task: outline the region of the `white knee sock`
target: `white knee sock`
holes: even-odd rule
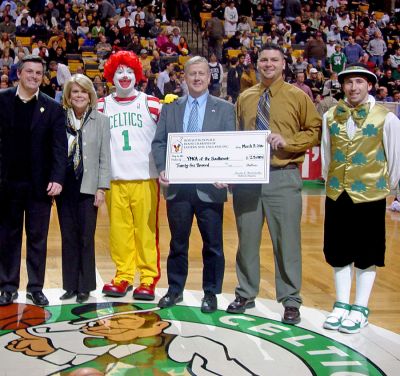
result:
[[[366,269],[361,269],[355,268],[356,272],[356,291],[355,304],[360,306],[367,307],[369,299],[372,289],[376,275],[376,266],[372,266]]]
[[[355,305],[366,307],[368,306],[368,302],[370,295],[374,282],[376,274],[376,266],[372,266],[364,270],[355,268],[356,272],[356,292]],[[349,315],[347,320],[343,321],[342,325],[350,326],[354,323],[360,323],[362,328],[368,323],[368,319],[361,312],[352,310]]]
[[[351,287],[353,272],[352,263],[344,267],[334,267],[334,276],[336,292],[336,301],[344,303],[349,304],[350,298]],[[325,322],[329,323],[333,323],[346,318],[349,310],[342,308],[335,307]]]
[[[344,303],[349,304],[350,300],[351,287],[353,274],[353,270],[352,263],[343,267],[334,267],[334,276],[336,292],[336,301]]]

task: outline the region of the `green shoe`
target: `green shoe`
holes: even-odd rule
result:
[[[329,314],[325,321],[323,325],[323,328],[331,330],[338,330],[340,326],[342,321],[347,318],[347,317],[350,312],[352,306],[349,304],[344,303],[340,302],[335,302],[333,306],[333,310],[331,314]],[[340,309],[342,312],[339,311],[338,313],[334,314],[336,308]]]
[[[356,305],[352,305],[350,313],[348,317],[344,320],[342,322],[339,328],[339,331],[345,333],[352,334],[360,332],[361,329],[368,325],[368,321],[369,309],[366,307]],[[355,319],[356,315],[351,315],[352,312],[357,312],[361,313],[361,319]]]

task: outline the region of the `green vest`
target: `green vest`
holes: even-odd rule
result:
[[[335,106],[328,111],[327,118],[328,129],[330,133],[331,147],[331,158],[326,185],[326,196],[332,199],[336,200],[344,190],[348,193],[354,203],[370,202],[385,198],[390,192],[388,178],[388,173],[387,162],[383,142],[383,128],[386,115],[389,111],[384,107],[380,105],[375,105],[369,112],[361,128],[357,128],[353,139],[349,139],[346,130],[346,123],[339,123],[335,118],[334,114]]]

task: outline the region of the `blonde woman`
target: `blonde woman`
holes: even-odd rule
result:
[[[60,298],[61,300],[70,299],[77,296],[76,301],[82,303],[88,300],[90,291],[96,290],[94,239],[98,207],[102,205],[105,199],[105,190],[109,188],[110,182],[110,131],[108,118],[96,110],[97,98],[95,90],[91,80],[82,74],[75,74],[66,83],[64,87],[63,105],[66,111],[66,132],[68,140],[68,162],[67,173],[63,191],[57,201],[58,214],[62,238],[62,259],[63,287],[66,291]]]

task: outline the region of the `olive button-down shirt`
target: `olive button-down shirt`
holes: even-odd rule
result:
[[[310,98],[302,91],[294,86],[283,81],[283,79],[274,82],[269,88],[270,92],[270,128],[271,132],[280,134],[284,139],[287,145],[283,148],[273,152],[271,156],[271,166],[278,167],[283,167],[290,163],[295,163],[299,164],[303,162],[306,150],[320,143],[322,119]],[[237,130],[256,130],[255,126],[258,103],[259,99],[267,88],[261,82],[243,92],[239,97],[236,104],[237,124]]]

